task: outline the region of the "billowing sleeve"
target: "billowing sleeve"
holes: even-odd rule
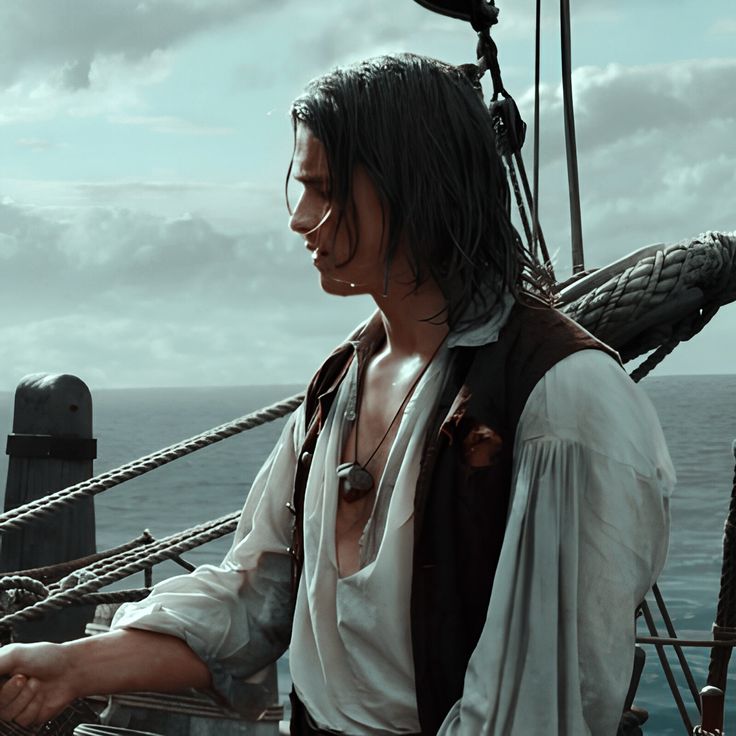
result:
[[[122,605],[113,619],[112,628],[136,628],[168,634],[183,639],[211,670],[214,689],[229,701],[235,700],[233,677],[247,677],[277,659],[288,646],[292,624],[291,573],[291,556],[286,552],[291,543],[293,516],[286,506],[292,497],[297,454],[302,439],[304,419],[301,406],[289,419],[274,449],[254,480],[241,515],[233,544],[220,565],[202,565],[190,574],[175,577],[159,582],[145,600]]]
[[[615,736],[633,668],[636,608],[661,571],[666,557],[669,527],[669,498],[676,478],[655,410],[647,396],[607,354],[596,350],[584,350],[567,357],[546,374],[529,397],[516,434],[511,506],[485,625],[467,669],[462,698],[452,708],[439,732],[440,736],[523,734],[546,736]]]

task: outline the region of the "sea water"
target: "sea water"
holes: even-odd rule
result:
[[[680,637],[707,637],[715,615],[722,560],[722,532],[733,482],[732,440],[736,438],[736,376],[652,377],[642,382],[659,413],[679,479],[672,503],[672,531],[669,558],[659,584]],[[254,476],[284,425],[283,419],[209,447],[96,497],[98,550],[126,542],[148,528],[156,539],[237,509],[242,504]],[[300,391],[300,386],[216,388],[107,390],[94,393],[94,433],[99,442],[95,472],[101,472]],[[645,734],[685,734],[653,647],[645,645],[647,660],[636,703],[651,712]],[[183,555],[194,564],[217,563],[227,549],[227,538]],[[699,688],[705,683],[709,651],[700,649],[685,650]],[[12,417],[12,394],[0,394],[0,429],[10,432]],[[736,723],[736,681],[730,677],[726,719],[732,729]],[[156,567],[154,581],[182,572],[173,562]],[[288,688],[287,665],[283,660],[279,667],[282,693]],[[115,587],[142,587],[141,575],[123,581]],[[682,677],[677,678],[693,718],[694,708]],[[5,478],[5,457],[0,459],[0,471]],[[643,621],[638,622],[639,633],[647,635]]]

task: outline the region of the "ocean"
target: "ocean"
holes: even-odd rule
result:
[[[672,505],[672,533],[668,562],[659,582],[679,637],[698,637],[709,631],[715,615],[722,560],[722,533],[732,487],[734,468],[731,444],[736,437],[736,375],[720,376],[671,376],[646,378],[643,384],[658,411],[679,478]],[[251,479],[269,452],[285,421],[280,420],[200,451],[96,497],[98,550],[120,544],[148,529],[157,538],[238,509],[247,494]],[[94,426],[99,448],[94,470],[99,473],[302,390],[297,386],[102,390],[94,393]],[[662,735],[685,733],[653,648],[645,645],[647,660],[636,703],[651,713],[643,733]],[[184,555],[194,564],[217,563],[229,545],[226,538]],[[699,688],[705,683],[709,650],[686,649]],[[0,426],[10,433],[12,422],[12,393],[0,393]],[[736,665],[729,680],[726,726],[736,724]],[[156,567],[154,581],[181,572],[172,562]],[[287,664],[279,663],[281,690],[286,691]],[[143,583],[141,575],[127,580],[120,587],[140,587]],[[685,703],[692,702],[680,677]],[[1,456],[0,471],[5,478],[6,458]],[[638,630],[646,635],[642,621]]]

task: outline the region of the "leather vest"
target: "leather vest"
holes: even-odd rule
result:
[[[509,503],[515,431],[530,392],[545,373],[559,361],[580,349],[602,349],[620,363],[619,355],[558,311],[531,300],[516,303],[496,342],[478,347],[453,347],[438,407],[427,434],[415,495],[413,572],[411,598],[411,626],[418,712],[423,735],[435,734],[454,703],[461,697],[467,664],[482,632],[504,534]],[[311,382],[305,399],[306,435],[295,477],[294,583],[296,588],[303,561],[302,532],[304,495],[311,456],[337,390],[356,354],[353,341],[343,344],[326,360]],[[382,330],[381,320],[372,320],[356,338],[364,338],[358,344],[374,345]]]

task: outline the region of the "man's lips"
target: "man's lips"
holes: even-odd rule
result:
[[[314,266],[320,270],[322,270],[325,264],[326,258],[327,253],[322,253],[318,250],[312,251],[312,262]]]

